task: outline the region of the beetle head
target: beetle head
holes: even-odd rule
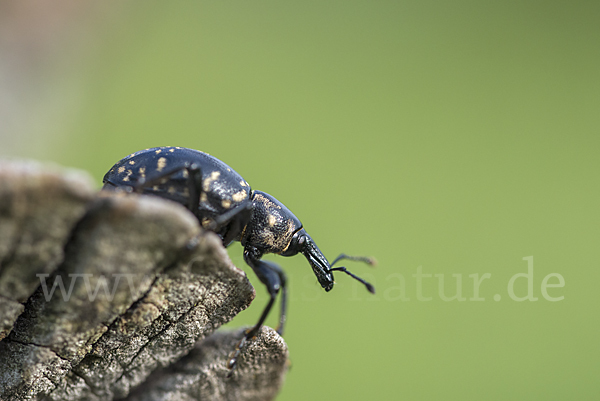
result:
[[[241,241],[244,248],[248,245],[258,250],[261,254],[268,253],[274,253],[284,256],[293,256],[299,253],[303,254],[310,264],[320,284],[327,292],[333,288],[334,282],[333,271],[342,271],[365,285],[370,292],[374,292],[373,287],[360,278],[351,273],[344,267],[333,268],[310,236],[304,230],[300,221],[287,207],[270,195],[260,191],[254,191],[252,196],[253,206],[252,218],[244,230]]]

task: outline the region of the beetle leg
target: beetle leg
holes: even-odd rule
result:
[[[269,262],[269,266],[272,270],[276,271],[279,277],[280,282],[281,294],[281,299],[280,320],[278,325],[276,329],[279,335],[283,335],[284,327],[286,319],[287,303],[287,295],[286,276],[282,268],[278,265],[274,263]]]
[[[134,192],[140,193],[143,189],[147,187],[151,187],[158,184],[161,184],[163,180],[167,180],[168,179],[177,173],[185,169],[189,169],[188,162],[184,165],[165,172],[162,172],[159,174],[150,178],[140,178],[132,185]]]
[[[251,219],[252,215],[253,205],[251,200],[248,199],[234,208],[229,210],[223,214],[216,217],[214,219],[208,227],[212,231],[216,232],[225,225],[230,224],[222,243],[227,246],[233,241],[237,239],[240,234]]]
[[[280,323],[278,328],[278,332],[283,331],[283,325],[285,321],[285,315],[287,303],[286,277],[282,269],[276,264],[272,262],[260,260],[261,252],[246,249],[244,253],[244,258],[249,266],[251,267],[261,282],[266,286],[271,298],[264,310],[257,324],[250,331],[246,337],[251,338],[257,334],[264,322],[272,307],[276,297],[280,290],[282,290],[282,306],[280,318]]]
[[[188,207],[191,212],[199,219],[199,209],[200,199],[202,188],[202,173],[200,169],[196,164],[192,164],[192,165],[184,167],[188,170],[188,181],[187,179],[189,194],[190,194]]]
[[[270,299],[262,313],[257,324],[246,332],[244,337],[238,344],[235,351],[232,354],[228,363],[228,367],[233,371],[237,364],[237,358],[240,353],[240,349],[258,333],[270,311],[280,290],[282,291],[282,297],[280,321],[277,331],[280,335],[283,333],[283,328],[286,318],[287,295],[286,286],[286,277],[282,269],[276,264],[272,262],[260,260],[262,253],[254,248],[247,248],[244,252],[244,258],[249,266],[253,269],[259,279],[267,288],[270,295]]]
[[[150,179],[140,179],[133,187],[133,192],[141,193],[144,188],[151,187],[169,178],[183,170],[187,170],[188,174],[187,183],[190,196],[189,195],[188,209],[198,218],[200,198],[202,187],[202,174],[200,168],[195,164],[186,163],[185,165],[166,172]]]

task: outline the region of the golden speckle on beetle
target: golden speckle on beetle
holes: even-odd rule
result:
[[[281,207],[273,202],[267,198],[259,194],[257,194],[254,198],[254,200],[260,202],[264,204],[266,208],[270,209],[274,208],[279,209],[281,209]]]
[[[167,163],[167,159],[163,157],[162,157],[158,159],[157,166],[157,171],[161,171],[166,167]]]
[[[131,179],[129,178],[133,173],[133,171],[129,169],[128,169],[126,173],[128,174],[122,179],[122,180],[126,182],[127,182]]]
[[[287,223],[286,232],[283,234],[277,234],[270,230],[264,230],[258,233],[261,241],[269,246],[276,253],[284,252],[288,248],[293,235],[294,230],[294,226],[291,220],[288,220]]]
[[[283,242],[287,241],[286,245],[285,246],[281,252],[285,252],[288,248],[291,243],[292,238],[296,227],[295,226],[290,219],[289,221],[288,219],[287,226],[287,230],[286,234],[283,237],[287,238],[281,242]]]
[[[218,171],[213,171],[210,176],[203,181],[203,190],[207,192],[210,190],[210,186],[213,181],[217,180],[220,176],[220,172]]]
[[[206,228],[210,225],[211,221],[209,218],[204,217],[202,220],[202,225],[205,229]]]
[[[233,201],[235,202],[239,202],[243,201],[246,197],[247,196],[247,192],[244,190],[242,190],[238,192],[233,194],[232,197]]]
[[[189,176],[188,170],[186,169],[185,168],[182,172],[184,178],[188,178]]]
[[[118,173],[123,173],[125,171],[125,167],[123,166],[122,166],[118,168]]]
[[[207,194],[204,192],[202,192],[200,196],[200,202],[202,203],[207,202]]]
[[[161,153],[162,149],[158,149],[154,152],[157,154]]]
[[[146,168],[144,167],[140,167],[139,170],[138,169],[141,178],[145,178],[145,174]]]
[[[268,217],[268,222],[269,226],[273,227],[275,225],[276,221],[276,217],[274,215],[270,214]]]
[[[135,163],[135,161],[134,160],[130,160],[129,163],[130,165],[134,165]]]
[[[173,194],[177,193],[176,192],[176,191],[175,187],[171,186],[170,185],[167,192],[172,195]]]
[[[228,209],[231,205],[231,201],[227,199],[223,199],[221,203],[223,208],[224,208]]]
[[[170,150],[169,148],[169,152],[172,152],[170,153],[174,152],[174,150],[172,147]]]
[[[247,183],[246,182],[242,180],[241,182],[240,180],[240,185],[244,187],[248,186],[247,185]]]

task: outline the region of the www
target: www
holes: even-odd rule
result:
[[[94,302],[102,286],[107,300],[112,302],[121,277],[126,277],[131,292],[134,293],[133,274],[111,274],[113,281],[112,292],[109,288],[109,281],[106,276],[102,275],[98,277],[95,288],[92,292],[92,287],[90,282],[90,278],[94,274],[68,274],[70,281],[68,291],[63,282],[62,276],[56,276],[50,290],[48,290],[48,286],[46,280],[51,274],[36,274],[40,279],[42,289],[46,302],[49,302],[53,296],[57,287],[60,287],[60,291],[63,299],[66,302],[70,300],[75,284],[78,278],[83,278],[89,301]]]

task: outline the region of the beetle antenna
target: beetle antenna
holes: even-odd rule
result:
[[[331,264],[332,267],[334,265],[341,260],[349,260],[363,262],[369,265],[374,266],[378,263],[377,262],[374,258],[369,257],[357,256],[351,256],[343,253],[336,257]]]
[[[375,294],[375,289],[373,285],[367,282],[363,279],[355,275],[349,271],[344,267],[335,267],[337,268],[332,268],[331,271],[341,271],[349,275],[363,284],[367,287],[367,290],[373,294]]]

